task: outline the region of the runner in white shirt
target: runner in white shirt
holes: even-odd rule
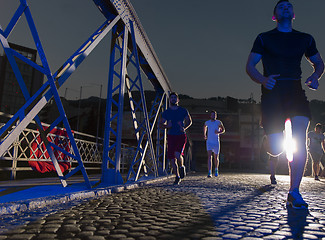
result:
[[[212,152],[214,153],[215,175],[217,177],[219,173],[218,174],[219,160],[219,155],[220,149],[219,134],[225,133],[225,129],[222,122],[219,120],[217,120],[217,115],[216,111],[211,111],[210,114],[210,120],[209,120],[205,122],[203,131],[206,142],[208,157],[208,178],[212,177]]]
[[[318,122],[315,126],[314,131],[308,132],[308,156],[310,160],[311,158],[313,165],[313,172],[315,179],[315,180],[319,180],[320,166],[320,162],[324,153],[325,136],[324,135],[322,131],[322,125]]]

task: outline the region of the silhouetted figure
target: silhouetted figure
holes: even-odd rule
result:
[[[307,156],[306,141],[306,134],[311,116],[309,104],[304,91],[301,85],[301,60],[304,55],[314,68],[314,72],[308,77],[305,83],[310,89],[316,90],[319,85],[318,81],[321,77],[324,71],[324,63],[316,47],[315,40],[311,35],[294,30],[292,27],[294,17],[293,5],[287,0],[279,0],[273,11],[273,19],[277,24],[276,28],[270,31],[259,34],[255,41],[247,62],[246,69],[247,73],[253,81],[261,85],[262,93],[261,102],[262,120],[262,124],[268,139],[268,153],[274,157],[279,156],[283,151],[283,132],[286,118],[290,118],[292,125],[292,136],[296,139],[297,150],[293,155],[293,161],[289,163],[290,183],[290,187],[287,200],[287,204],[295,208],[308,208],[308,204],[303,199],[299,192],[299,188],[304,171]],[[257,69],[256,65],[262,60],[264,70],[262,75]]]

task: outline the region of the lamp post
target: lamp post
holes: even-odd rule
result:
[[[98,148],[98,141],[99,133],[100,117],[101,104],[102,88],[102,84],[100,84],[100,93],[98,107],[98,114],[97,123],[96,138],[96,145]]]
[[[80,119],[79,121],[80,117],[80,108],[81,104],[82,90],[82,86],[80,86],[80,90],[79,94],[80,92],[79,97],[78,106],[77,121],[77,127],[76,131],[79,132],[79,123]]]
[[[78,92],[79,94],[79,91],[72,88],[70,88],[66,87],[65,90],[64,94],[64,98],[67,99],[67,97],[68,89],[74,91],[74,92]]]

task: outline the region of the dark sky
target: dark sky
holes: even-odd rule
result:
[[[231,96],[237,98],[249,98],[252,92],[255,99],[259,101],[260,95],[260,86],[249,79],[245,71],[246,61],[254,40],[258,33],[266,31],[275,27],[275,23],[271,20],[273,8],[277,0],[234,0],[230,1],[210,0],[133,0],[132,3],[167,75],[174,91],[198,98],[206,98],[218,96]],[[98,10],[92,0],[29,0],[28,2],[51,68],[52,72],[56,71],[105,20]],[[104,84],[102,95],[106,97],[110,41],[110,35],[108,35],[68,80],[59,91],[63,97],[66,87],[68,96],[72,99],[79,98],[79,88],[83,86],[82,97],[99,96],[99,84]],[[311,34],[315,37],[318,49],[325,56],[325,0],[292,0],[296,16],[294,23],[294,28]],[[34,48],[30,35],[26,30],[26,21],[22,18],[9,40],[18,44]],[[0,0],[0,24],[4,29],[18,5],[20,0]],[[325,100],[325,79],[318,91],[312,91],[306,88],[306,92],[309,99]],[[303,58],[303,80],[313,71],[307,61]],[[151,89],[151,85],[146,85],[146,89]]]

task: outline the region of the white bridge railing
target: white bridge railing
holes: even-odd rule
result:
[[[0,172],[5,171],[9,171],[11,180],[16,179],[18,171],[34,171],[28,164],[29,161],[43,161],[52,162],[45,147],[43,145],[42,141],[38,141],[40,133],[35,129],[25,129],[8,149],[0,159]],[[103,152],[103,139],[95,136],[77,132],[73,132],[74,137],[83,162],[87,170],[93,170],[97,173],[101,173],[101,168]],[[137,148],[122,144],[121,173],[127,173],[130,162]],[[51,142],[55,142],[69,153],[73,154],[73,150],[71,146],[69,146],[69,141],[67,135],[61,134],[52,134],[48,134],[48,138]],[[69,156],[61,152],[54,149],[54,153],[57,156],[58,162],[70,162],[72,170],[77,165],[77,161]],[[114,152],[112,152],[110,157],[114,158]],[[64,133],[64,129],[59,129],[61,133]],[[0,127],[5,124],[0,123]],[[50,125],[44,124],[42,126],[48,126]]]

